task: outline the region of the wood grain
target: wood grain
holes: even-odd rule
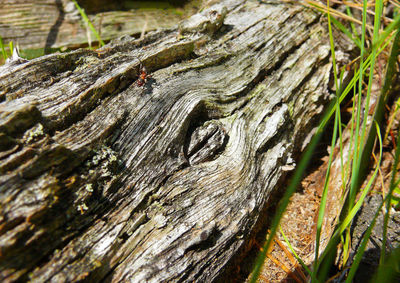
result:
[[[308,140],[319,117],[330,97],[328,86],[331,68],[327,33],[317,14],[298,5],[276,2],[225,0],[180,23],[180,29],[149,33],[142,41],[127,37],[114,41],[99,51],[79,50],[66,54],[53,54],[26,62],[13,61],[0,68],[0,136],[1,140],[0,181],[0,279],[7,282],[22,280],[61,282],[87,281],[136,282],[211,281],[217,278],[247,241],[272,193],[286,188],[278,186]],[[140,63],[139,58],[151,76],[143,87],[137,85]]]

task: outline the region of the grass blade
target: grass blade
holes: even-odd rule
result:
[[[2,53],[2,55],[5,61],[8,57],[3,43],[2,37],[0,35],[0,46]]]
[[[356,253],[355,258],[352,264],[348,275],[345,283],[351,283],[355,275],[363,255],[370,236],[372,232],[373,227],[375,226],[376,220],[381,210],[384,201],[377,210],[373,219],[368,228],[366,232],[363,236],[362,242]],[[381,161],[382,155],[382,148],[383,148],[381,135],[379,129],[379,125],[375,121],[375,125],[378,129],[375,132],[377,133],[380,147],[380,151],[379,160],[375,170],[374,175],[375,177],[378,172]],[[367,186],[364,190],[363,194],[358,202],[360,207],[363,202],[366,195],[364,192],[369,192],[371,187]],[[375,179],[373,176],[369,182],[372,188],[372,184],[371,180]]]
[[[76,0],[71,0],[73,1],[81,16],[86,24],[90,29],[93,33],[99,42],[101,46],[104,46],[105,44],[89,19],[85,12],[79,5]]]
[[[315,244],[315,252],[314,267],[314,271],[317,270],[319,253],[319,249],[321,232],[325,213],[326,204],[328,192],[329,181],[331,165],[332,165],[334,151],[332,150],[330,151],[328,164],[325,179],[319,210],[317,222],[317,226]],[[339,93],[340,89],[338,85],[335,52],[331,23],[331,20],[329,4],[329,0],[327,2],[328,27],[330,43],[332,61],[334,76],[336,92],[335,107],[335,117],[333,135],[331,143],[331,148],[334,148],[337,139],[338,125],[340,128],[340,104],[339,99],[340,95]]]
[[[290,243],[283,231],[280,225],[280,231],[286,243],[293,254],[297,260],[306,272],[311,276],[313,276],[313,274],[309,268],[307,266],[297,254]]]

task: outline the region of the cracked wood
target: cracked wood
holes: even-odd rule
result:
[[[242,250],[259,221],[272,193],[286,189],[279,185],[301,149],[307,142],[318,118],[330,97],[328,86],[330,76],[329,45],[326,32],[319,15],[298,5],[277,2],[227,0],[208,8],[184,22],[176,29],[151,33],[141,40],[125,37],[112,42],[99,51],[79,50],[65,54],[53,54],[26,62],[12,61],[0,68],[0,203],[0,280],[8,282],[29,279],[36,282],[110,281],[155,282],[186,281],[212,281],[219,277],[232,258]],[[140,74],[140,59],[150,76],[142,87],[136,83]]]

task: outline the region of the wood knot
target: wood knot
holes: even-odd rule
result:
[[[201,126],[195,129],[191,135],[190,139],[188,143],[186,155],[190,164],[192,165],[200,163],[205,161],[209,161],[215,158],[217,154],[221,152],[225,146],[228,140],[228,136],[226,132],[223,128],[221,124],[214,121],[208,122]]]

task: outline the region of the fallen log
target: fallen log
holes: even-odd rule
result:
[[[329,87],[331,68],[327,32],[318,14],[299,5],[270,1],[227,0],[210,7],[184,21],[177,29],[150,33],[143,39],[121,38],[98,50],[79,50],[65,54],[58,53],[27,61],[16,57],[0,69],[0,203],[0,281],[32,280],[36,282],[109,281],[156,282],[179,281],[211,281],[216,279],[248,241],[274,191],[285,190],[278,186],[295,164],[295,158],[308,142],[319,117],[330,98]],[[344,44],[337,49],[348,51]]]
[[[72,0],[1,0],[0,5],[0,35],[3,39],[5,45],[12,41],[15,45],[19,45],[24,55],[31,57],[37,54],[42,55],[52,50],[81,46],[93,42],[97,42],[96,36],[86,24]],[[152,30],[172,28],[182,20],[182,11],[170,5],[164,4],[165,9],[139,9],[111,10],[115,6],[119,6],[113,1],[88,1],[77,1],[84,7],[106,8],[103,12],[87,15],[96,30],[104,41],[116,38],[127,34],[134,35],[141,34]],[[185,15],[194,13],[194,8],[189,4],[182,10]]]

